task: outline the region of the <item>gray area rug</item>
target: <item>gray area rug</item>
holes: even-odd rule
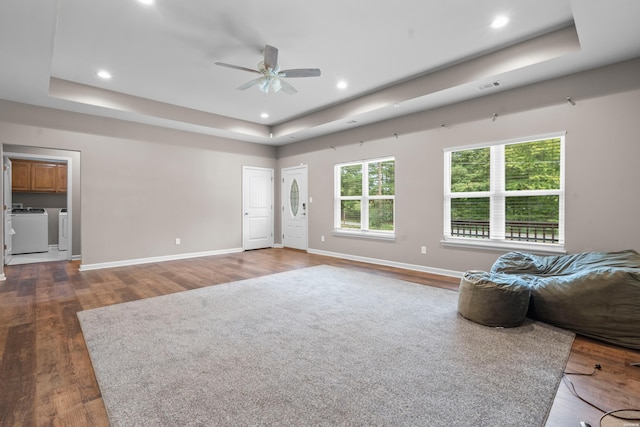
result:
[[[542,426],[554,398],[575,335],[532,320],[514,329],[488,328],[464,319],[457,314],[457,292],[328,266],[319,266],[85,311],[78,315],[111,424],[115,426],[245,426],[252,425],[325,426]]]

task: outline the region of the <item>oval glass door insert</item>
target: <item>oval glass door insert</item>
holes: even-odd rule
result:
[[[299,206],[299,187],[296,179],[294,178],[291,184],[290,193],[290,203],[291,213],[293,217],[296,217],[298,212]]]

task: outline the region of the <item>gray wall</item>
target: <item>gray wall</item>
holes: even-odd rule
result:
[[[202,135],[0,101],[0,144],[69,150],[81,153],[80,183],[82,264],[94,264],[153,257],[235,249],[242,247],[242,165],[274,168],[278,178],[280,169],[306,163],[309,168],[309,195],[314,199],[309,208],[309,249],[440,269],[460,271],[490,267],[498,252],[441,247],[443,216],[443,148],[566,130],[567,173],[566,242],[567,251],[640,249],[640,228],[636,227],[640,212],[640,200],[637,196],[640,123],[640,59],[635,60],[535,85],[310,140],[278,148]],[[333,166],[336,162],[395,155],[397,163],[397,241],[393,243],[332,236]],[[276,208],[276,236],[280,236],[280,216]],[[564,99],[571,95],[577,104],[571,107]],[[275,186],[276,206],[279,206],[280,188]],[[420,246],[427,246],[427,255],[420,255]],[[491,120],[493,112],[500,114],[495,122]],[[174,245],[179,236],[183,244]]]
[[[106,119],[52,110],[0,100],[0,142],[4,144],[73,150],[80,153],[82,162],[80,174],[81,190],[81,230],[82,264],[93,264],[152,257],[242,248],[242,214],[241,181],[243,164],[276,169],[275,149],[271,147]],[[175,245],[175,238],[181,238],[181,245]]]
[[[592,250],[640,249],[640,228],[636,225],[640,214],[640,199],[638,195],[640,147],[640,61],[636,60],[603,69],[486,97],[476,100],[284,147],[279,150],[279,168],[307,163],[309,172],[309,196],[313,198],[309,212],[309,249],[460,272],[470,269],[488,269],[500,252],[443,247],[440,242],[443,235],[443,148],[537,135],[557,131],[566,131],[566,250],[571,253]],[[333,166],[337,163],[383,156],[396,156],[396,243],[332,235],[333,223]],[[572,96],[577,105],[571,106],[565,96]],[[421,246],[427,246],[427,255],[420,254]],[[492,122],[493,112],[499,112],[498,118]]]

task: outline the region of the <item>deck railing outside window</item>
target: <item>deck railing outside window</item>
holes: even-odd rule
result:
[[[544,243],[559,243],[558,223],[538,222],[506,221],[505,236],[505,240]],[[451,220],[451,237],[459,237],[485,239],[489,239],[490,235],[489,221]]]

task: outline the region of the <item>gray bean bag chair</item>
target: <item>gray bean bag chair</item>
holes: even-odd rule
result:
[[[460,282],[458,298],[458,311],[465,318],[486,326],[495,327],[517,327],[525,320],[529,304],[530,290],[525,282],[513,275],[493,274],[482,271],[467,271]]]
[[[617,345],[634,349],[640,349],[640,254],[632,249],[618,252],[592,252],[561,256],[539,256],[518,252],[510,252],[498,258],[492,267],[491,273],[514,275],[525,281],[531,290],[531,294],[528,316],[571,331]]]

